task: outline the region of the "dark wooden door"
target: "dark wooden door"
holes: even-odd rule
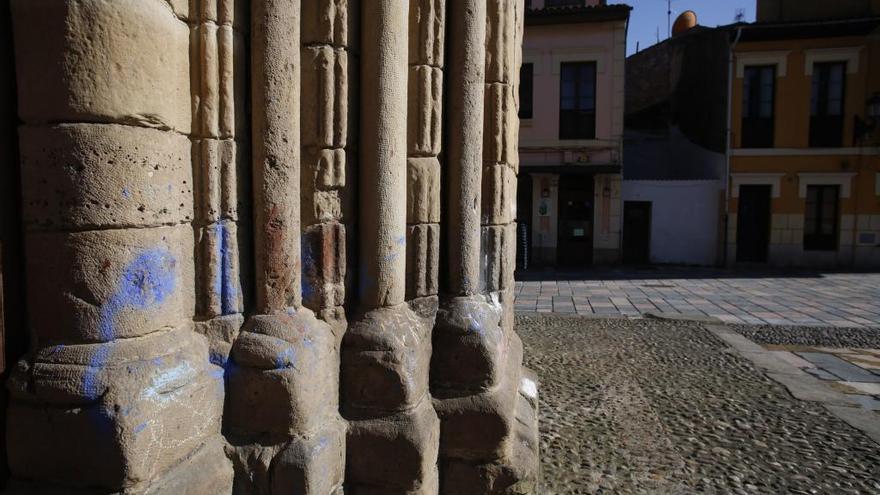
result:
[[[576,268],[589,266],[592,262],[594,217],[593,182],[592,176],[563,176],[559,180],[559,207],[557,249],[558,264],[562,266]]]
[[[771,185],[741,185],[739,191],[739,199],[737,225],[737,262],[765,263],[767,259],[770,233],[771,203]]]
[[[643,201],[624,201],[623,247],[623,262],[631,264],[646,264],[650,262],[651,207],[651,202]]]

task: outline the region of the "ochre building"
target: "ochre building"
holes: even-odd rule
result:
[[[538,475],[537,386],[534,375],[522,367],[523,347],[513,328],[518,83],[525,5],[515,0],[13,0],[0,19],[15,36],[0,38],[3,124],[3,265],[8,396],[3,396],[9,493],[246,494],[535,494]]]
[[[732,75],[730,175],[727,234],[727,263],[785,266],[846,267],[880,267],[880,77],[880,1],[801,2],[780,0],[758,2],[758,22],[734,30]]]

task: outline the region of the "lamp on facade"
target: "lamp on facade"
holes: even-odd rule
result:
[[[856,115],[855,127],[854,129],[855,135],[855,141],[859,143],[867,140],[877,128],[880,123],[880,93],[875,92],[866,102],[865,120]]]

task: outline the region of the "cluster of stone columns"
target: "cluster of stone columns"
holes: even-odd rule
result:
[[[31,349],[13,373],[7,434],[14,489],[81,490],[85,493],[422,493],[534,493],[538,478],[537,391],[534,377],[522,368],[523,347],[513,329],[514,210],[517,160],[517,91],[523,12],[521,0],[12,0],[18,94],[23,236]]]

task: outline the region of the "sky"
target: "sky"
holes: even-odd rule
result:
[[[608,0],[608,4],[617,3],[626,3],[633,7],[629,26],[627,56],[636,52],[637,43],[643,49],[656,43],[658,31],[660,40],[667,38],[667,0]],[[697,15],[699,24],[711,27],[733,23],[738,9],[745,9],[745,22],[753,22],[755,18],[755,8],[756,0],[672,0],[672,23],[679,14],[688,10],[693,10]]]

